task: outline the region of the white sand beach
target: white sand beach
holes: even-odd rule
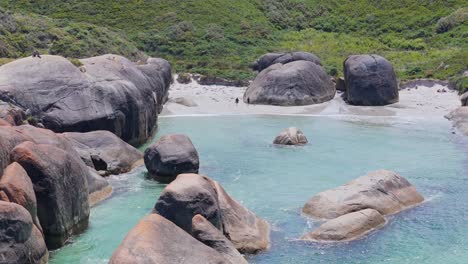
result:
[[[374,107],[352,106],[345,103],[341,97],[342,93],[338,92],[333,100],[321,104],[305,106],[289,107],[261,105],[249,105],[242,102],[245,87],[209,86],[202,86],[194,81],[189,84],[181,84],[176,82],[171,86],[169,96],[170,100],[165,106],[161,116],[210,115],[236,115],[255,114],[288,115],[312,115],[351,119],[371,119],[376,120],[393,118],[402,119],[443,119],[446,114],[460,106],[459,96],[456,91],[451,90],[444,86],[437,84],[431,87],[419,86],[415,88],[400,90],[400,102],[391,105]],[[183,98],[192,106],[187,106],[182,103],[175,103]],[[239,104],[234,103],[236,98],[240,100]],[[437,92],[443,89],[447,92]]]

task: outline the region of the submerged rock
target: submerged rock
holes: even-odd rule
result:
[[[252,253],[269,248],[269,224],[264,220],[258,217],[253,213],[230,197],[220,185],[207,177],[194,174],[181,174],[170,184],[165,189],[161,194],[154,208],[154,212],[159,214],[171,221],[189,233],[192,231],[192,220],[195,215],[200,214],[223,233],[234,245],[241,253]]]
[[[385,225],[386,221],[384,217],[377,211],[373,209],[366,209],[346,214],[326,222],[312,232],[302,237],[303,240],[308,240],[328,242],[348,241],[357,239],[370,232]]]
[[[309,61],[321,66],[320,59],[315,55],[311,53],[305,52],[293,52],[291,53],[268,53],[261,56],[258,60],[254,62],[252,66],[253,70],[260,72],[269,67],[273,65],[278,63],[285,64],[295,61],[303,60],[305,61]]]
[[[248,263],[231,242],[225,237],[223,233],[202,216],[200,215],[195,215],[192,220],[192,236],[204,244],[214,249],[233,264],[246,264]]]
[[[184,135],[174,134],[172,135],[166,135],[161,137],[157,142],[146,149],[144,155],[144,161],[150,177],[160,182],[167,183],[173,181],[179,174],[188,173],[198,173],[199,167],[199,158],[198,153],[190,139]]]
[[[407,208],[421,203],[424,199],[408,181],[397,173],[385,170],[378,170],[367,174],[339,187],[319,193],[310,199],[304,206],[302,210],[305,214],[312,217],[330,219],[353,212],[365,209],[374,209],[383,215],[387,215],[396,213]]]
[[[15,203],[0,201],[0,264],[46,264],[48,261],[48,251],[42,235],[38,228],[33,223],[30,213],[23,207]]]
[[[11,153],[11,160],[20,164],[26,171],[32,182],[36,196],[37,202],[37,213],[44,232],[46,242],[49,249],[55,249],[62,246],[73,234],[77,234],[81,232],[88,226],[89,211],[88,194],[88,185],[87,181],[88,169],[78,156],[73,155],[51,145],[37,144],[30,142],[24,142],[13,149]]]
[[[295,127],[291,127],[282,131],[275,139],[273,143],[273,144],[284,145],[303,145],[308,143],[308,141],[302,131]]]
[[[453,123],[454,127],[456,127],[458,131],[459,131],[466,136],[468,136],[468,107],[464,106],[465,107],[460,107],[454,110],[447,115],[445,117]]]
[[[215,250],[200,242],[180,228],[160,215],[154,214],[150,214],[142,219],[127,235],[124,240],[112,255],[109,264],[143,263],[152,264],[172,264],[176,263],[197,264],[203,263],[206,264],[235,264],[232,263]]]
[[[125,142],[115,135],[107,131],[93,131],[95,132],[81,133],[64,133],[63,136],[70,141],[75,149],[79,153],[81,158],[89,167],[93,168],[97,171],[104,171],[108,174],[118,174],[130,171],[135,163],[143,158],[143,154],[138,150]]]
[[[330,78],[321,66],[309,61],[300,60],[284,64],[275,64],[260,72],[253,82],[246,91],[244,95],[244,102],[254,104],[278,105],[283,106],[294,106],[316,104],[325,102],[331,100],[335,96],[336,90]]]
[[[399,101],[398,83],[397,81],[395,72],[391,63],[381,56],[375,55],[354,55],[348,57],[344,63],[344,71],[346,90],[346,100],[349,104],[367,106],[381,106],[395,103]]]
[[[31,114],[46,127],[56,132],[85,132],[97,130],[108,130],[130,143],[136,145],[141,144],[151,137],[156,127],[158,113],[162,108],[171,79],[170,72],[170,66],[166,61],[153,59],[149,59],[146,65],[137,65],[120,56],[114,55],[107,55],[80,60],[87,71],[82,71],[65,58],[58,56],[43,55],[41,59],[36,59],[31,57],[17,60],[0,67],[0,99],[13,102],[23,107],[31,110]]]

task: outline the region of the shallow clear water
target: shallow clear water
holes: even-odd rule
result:
[[[181,133],[189,135],[199,151],[201,162],[201,172],[219,181],[232,196],[273,225],[271,250],[249,258],[250,263],[440,263],[468,263],[468,145],[465,140],[451,134],[448,123],[410,122],[398,125],[373,125],[362,122],[349,122],[317,117],[257,116],[225,116],[221,117],[181,117],[160,119],[160,130],[158,136],[168,133]],[[411,181],[428,200],[424,204],[391,217],[389,223],[382,229],[360,240],[344,244],[322,245],[294,240],[319,225],[319,221],[309,220],[300,215],[300,209],[306,201],[316,193],[345,183],[370,171],[383,168],[396,171]],[[145,179],[145,170],[141,169],[135,173],[110,178],[115,192],[112,198],[92,209],[89,229],[70,244],[52,253],[51,264],[91,263],[105,263],[131,228],[146,214],[151,210],[164,186]],[[289,126],[298,126],[307,136],[311,144],[303,147],[278,147],[270,144],[278,132]]]

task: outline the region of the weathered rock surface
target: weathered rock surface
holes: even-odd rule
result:
[[[303,52],[294,52],[292,53],[268,53],[260,57],[257,61],[253,63],[252,67],[254,71],[255,70],[260,72],[269,67],[273,65],[278,63],[285,64],[295,61],[303,60],[305,61],[309,61],[321,66],[320,59],[315,55],[311,53]]]
[[[128,172],[137,161],[143,158],[143,154],[139,150],[128,144],[112,133],[107,131],[93,131],[95,132],[81,133],[64,133],[63,136],[70,141],[75,149],[79,153],[81,158],[88,166],[93,168],[98,171],[104,171],[108,174],[118,174]]]
[[[308,141],[302,131],[295,127],[291,127],[282,131],[275,139],[273,143],[273,144],[284,145],[303,145],[308,143]]]
[[[399,101],[398,83],[396,77],[392,64],[383,57],[376,55],[354,55],[348,57],[344,63],[344,71],[346,90],[346,99],[348,103],[353,105],[374,106],[381,106],[395,103]]]
[[[385,225],[386,221],[384,217],[377,211],[373,209],[366,209],[346,214],[326,222],[312,232],[302,237],[305,240],[310,240],[328,242],[348,241],[357,239],[368,233]]]
[[[176,263],[197,264],[203,263],[206,264],[235,264],[230,262],[215,250],[205,245],[194,238],[174,224],[158,214],[150,214],[142,219],[127,235],[124,240],[112,255],[109,264],[123,264],[134,263],[157,264],[172,264]]]
[[[343,77],[340,77],[336,79],[336,83],[335,86],[337,91],[341,91],[345,92],[346,90],[346,86],[345,81]]]
[[[177,77],[177,82],[183,84],[188,84],[192,82],[191,75],[188,73],[179,73]]]
[[[246,264],[248,263],[231,242],[225,237],[221,231],[214,226],[207,220],[203,216],[199,215],[195,215],[192,220],[192,236],[204,244],[214,249],[218,252],[224,257],[232,263],[241,264]]]
[[[26,172],[20,164],[14,162],[5,169],[3,174],[0,179],[0,200],[4,201],[18,204],[25,208],[29,212],[34,223],[39,229],[42,229],[37,216],[37,205],[36,198],[31,180]]]
[[[155,59],[149,59],[145,65],[137,65],[122,57],[115,55],[107,55],[81,60],[86,71],[83,72],[63,57],[45,55],[39,60],[31,57],[18,60],[4,65],[0,67],[0,99],[20,105],[25,108],[30,110],[32,115],[46,127],[56,132],[85,132],[99,130],[109,130],[131,144],[136,145],[143,143],[152,135],[156,128],[157,116],[167,95],[168,84],[172,78],[170,74],[170,66],[166,61]]]
[[[260,104],[286,106],[292,106],[307,105],[321,103],[331,100],[335,96],[336,90],[330,78],[321,66],[309,61],[300,60],[284,64],[275,64],[260,72],[253,82],[246,91],[243,98],[245,103]]]
[[[170,135],[166,135],[161,137],[157,142],[146,149],[144,155],[144,161],[150,177],[158,181],[166,183],[173,181],[179,174],[188,173],[198,173],[199,169],[199,158],[198,153],[192,142],[187,136],[178,134],[174,134]]]
[[[211,76],[197,75],[193,77],[197,82],[198,84],[207,86],[214,85],[226,86],[237,87],[245,87],[249,85],[249,81],[237,80],[232,80],[224,79],[219,77]]]
[[[193,99],[185,97],[176,97],[178,98],[171,99],[168,101],[175,103],[188,107],[194,107],[198,106],[198,105]]]
[[[468,136],[468,107],[463,106],[465,107],[460,107],[454,110],[447,115],[446,116],[447,119],[450,120],[457,129],[459,131],[466,136]]]
[[[88,167],[88,169],[89,173],[87,174],[88,190],[89,197],[88,198],[89,204],[91,207],[110,197],[112,194],[113,190],[111,186],[106,179],[101,176],[93,169]]]
[[[378,170],[367,174],[339,187],[319,193],[310,199],[305,205],[302,210],[306,215],[313,217],[331,219],[353,212],[365,209],[374,209],[378,211],[383,215],[393,214],[415,205],[421,203],[424,199],[408,181],[397,173],[385,170]]]
[[[191,233],[192,225],[192,219],[195,215],[200,214],[223,233],[234,245],[241,253],[252,253],[269,248],[269,238],[270,232],[268,223],[231,198],[219,184],[207,177],[194,174],[181,174],[170,184],[165,188],[155,206],[154,212],[159,214],[171,221],[189,233]]]
[[[0,126],[11,126],[11,124],[5,120],[4,119],[0,119]]]
[[[462,107],[463,106],[468,106],[468,92],[464,93],[460,98]]]
[[[11,160],[18,163],[25,169],[33,184],[37,202],[37,212],[45,237],[48,248],[53,249],[60,247],[68,240],[71,235],[79,233],[87,227],[90,210],[88,200],[88,185],[87,180],[88,168],[79,158],[51,145],[37,144],[30,142],[24,142],[13,149],[11,153]]]
[[[47,248],[41,233],[33,223],[30,213],[25,208],[15,203],[0,201],[0,264],[46,264],[48,260],[48,253]]]
[[[28,136],[18,132],[14,127],[0,126],[0,174],[3,174],[3,170],[10,164],[10,153],[13,148],[19,144],[25,141],[33,141],[33,139]]]
[[[0,119],[2,119],[6,122],[13,126],[17,125],[21,125],[26,118],[26,115],[24,111],[19,107],[13,105],[13,104],[0,101]]]

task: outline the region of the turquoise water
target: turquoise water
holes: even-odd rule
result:
[[[272,224],[272,248],[261,254],[249,257],[249,263],[435,263],[468,263],[468,144],[463,139],[451,134],[448,122],[438,123],[418,122],[395,125],[373,125],[360,122],[350,122],[318,117],[254,116],[225,116],[221,117],[185,117],[161,118],[158,136],[168,133],[183,133],[189,135],[199,151],[201,162],[201,172],[219,181],[232,196]],[[428,200],[424,204],[392,217],[384,228],[360,240],[344,244],[322,245],[294,240],[319,225],[319,221],[309,220],[300,215],[300,209],[306,201],[316,193],[345,183],[370,171],[383,168],[396,171],[411,181]],[[111,177],[114,190],[113,197],[92,209],[89,229],[65,247],[52,253],[51,264],[91,263],[105,263],[131,228],[146,214],[151,210],[164,186],[145,179],[145,170],[141,169],[131,174]],[[307,136],[311,144],[303,147],[278,147],[271,144],[277,133],[288,126],[298,126]]]

